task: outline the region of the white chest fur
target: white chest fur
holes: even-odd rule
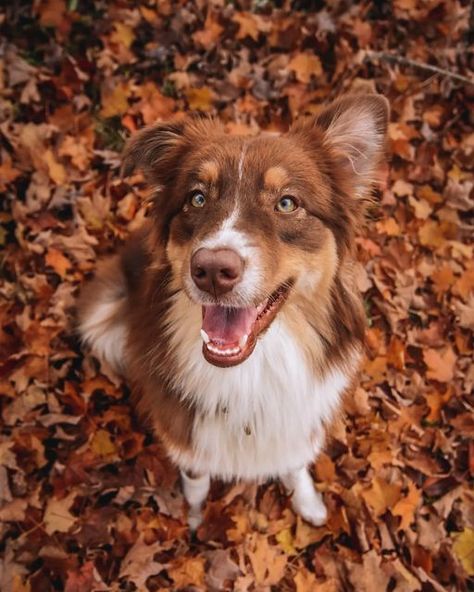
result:
[[[181,468],[206,473],[223,478],[262,479],[281,475],[311,462],[319,451],[323,441],[322,422],[330,420],[351,377],[338,368],[332,368],[323,379],[318,380],[308,366],[298,343],[278,316],[258,343],[252,355],[240,365],[229,368],[219,368],[207,363],[202,354],[202,343],[199,332],[201,325],[201,309],[182,296],[173,303],[169,318],[169,334],[177,365],[172,370],[171,378],[183,397],[196,405],[197,413],[193,429],[193,453],[183,453],[177,450],[171,451],[172,457]]]

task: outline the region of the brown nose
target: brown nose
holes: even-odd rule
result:
[[[228,292],[238,283],[241,278],[243,270],[243,262],[240,256],[234,251],[230,249],[223,249],[213,250],[205,248],[201,248],[195,252],[191,259],[191,274],[196,286],[202,290],[214,295],[219,296]]]

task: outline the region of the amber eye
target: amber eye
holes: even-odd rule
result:
[[[190,202],[192,206],[197,208],[201,208],[205,205],[206,201],[206,199],[204,195],[200,192],[196,192],[190,197]]]
[[[276,211],[283,213],[290,213],[296,210],[299,206],[295,199],[291,196],[285,195],[278,201],[275,207]]]

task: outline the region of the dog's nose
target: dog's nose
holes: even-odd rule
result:
[[[196,286],[202,290],[214,295],[219,296],[228,292],[238,283],[242,276],[244,264],[242,259],[234,250],[228,249],[221,249],[213,250],[205,248],[201,248],[195,252],[191,259],[191,274]]]

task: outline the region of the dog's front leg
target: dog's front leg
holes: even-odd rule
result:
[[[293,492],[292,499],[292,503],[294,510],[306,520],[316,526],[320,526],[326,522],[327,518],[327,510],[324,504],[321,494],[315,490],[312,479],[306,466],[284,475],[281,479],[288,492]]]
[[[181,476],[184,496],[189,506],[188,517],[188,524],[191,530],[195,531],[202,521],[202,513],[201,511],[202,505],[208,494],[210,486],[210,479],[209,475],[197,475],[181,470]]]

